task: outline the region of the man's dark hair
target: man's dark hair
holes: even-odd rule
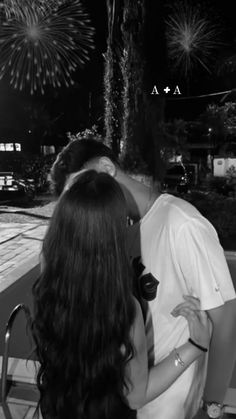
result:
[[[67,179],[70,174],[78,171],[82,169],[85,164],[89,161],[94,159],[98,157],[106,157],[110,158],[113,163],[118,164],[118,161],[112,150],[100,141],[93,139],[80,139],[71,141],[67,146],[65,146],[59,154],[51,169],[50,175],[51,179],[51,189],[54,195],[58,196],[62,193]]]

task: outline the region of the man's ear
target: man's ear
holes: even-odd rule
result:
[[[116,172],[117,170],[115,165],[111,160],[110,158],[106,157],[101,157],[98,159],[97,166],[97,170],[100,172],[104,172],[114,177],[116,176]]]

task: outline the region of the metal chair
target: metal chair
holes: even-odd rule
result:
[[[19,400],[23,404],[30,406],[36,406],[39,398],[39,393],[36,384],[31,382],[23,382],[19,381],[8,375],[8,370],[9,358],[11,335],[15,320],[19,312],[23,312],[25,316],[27,325],[31,330],[32,321],[29,308],[23,304],[18,304],[11,312],[7,322],[6,327],[4,346],[4,351],[2,359],[1,383],[0,385],[1,395],[1,399],[0,404],[2,404],[3,412],[6,419],[13,419],[8,405],[9,399]]]

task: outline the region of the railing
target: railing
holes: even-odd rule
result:
[[[13,419],[7,402],[8,390],[9,389],[8,364],[10,347],[11,335],[13,326],[18,313],[22,311],[25,315],[27,327],[28,325],[31,329],[32,321],[30,311],[26,305],[22,304],[18,304],[12,311],[8,319],[6,326],[5,338],[4,343],[4,349],[2,362],[1,381],[1,402],[5,419]],[[33,385],[34,389],[37,386]]]

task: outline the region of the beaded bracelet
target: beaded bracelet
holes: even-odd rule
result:
[[[204,352],[208,352],[208,349],[198,344],[190,338],[187,340],[193,345],[199,349]]]

